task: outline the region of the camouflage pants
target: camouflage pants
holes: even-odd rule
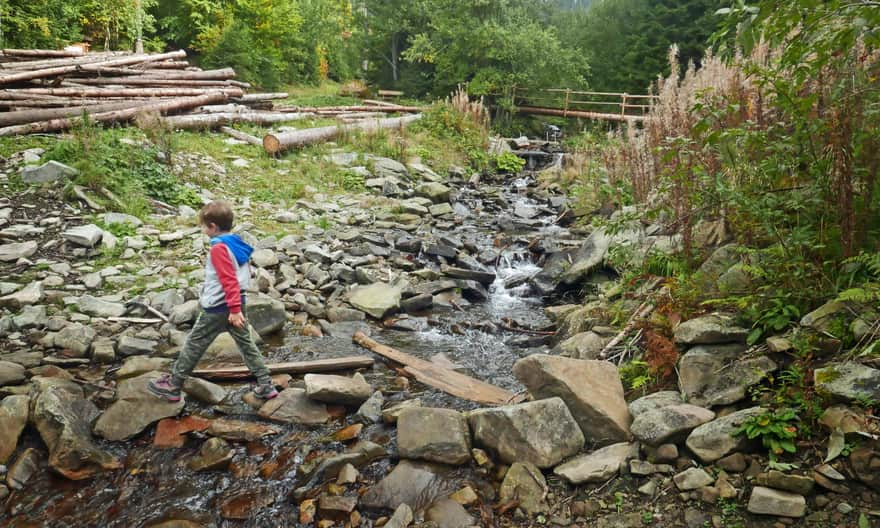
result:
[[[243,328],[234,327],[228,323],[228,312],[221,312],[213,313],[202,311],[198,317],[191,331],[181,352],[171,368],[172,380],[177,385],[182,385],[183,381],[190,375],[199,361],[218,335],[224,332],[228,332],[236,343],[246,365],[261,384],[270,382],[270,373],[264,362],[262,357],[251,336],[247,325]],[[246,318],[245,307],[242,305],[242,313]]]

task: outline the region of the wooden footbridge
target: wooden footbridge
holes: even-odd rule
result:
[[[608,92],[595,92],[560,89],[526,90],[512,87],[512,98],[518,114],[542,115],[622,122],[638,122],[644,120],[657,99],[656,95],[646,95]]]

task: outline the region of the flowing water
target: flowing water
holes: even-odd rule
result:
[[[327,436],[345,425],[345,417],[321,427],[282,426],[283,433],[263,441],[236,445],[236,455],[229,471],[192,472],[184,466],[202,442],[190,440],[183,449],[158,450],[151,446],[152,434],[143,434],[127,444],[104,444],[126,458],[125,469],[82,482],[70,482],[42,469],[23,491],[12,492],[7,512],[0,516],[0,526],[117,527],[139,527],[170,519],[188,519],[207,526],[298,526],[298,510],[287,494],[298,485],[295,468],[317,452],[343,451],[344,445],[329,440]],[[514,392],[522,388],[511,373],[516,359],[548,349],[541,334],[504,329],[511,324],[538,330],[548,324],[541,299],[533,294],[527,279],[540,271],[527,246],[536,237],[565,237],[565,233],[553,224],[556,212],[527,194],[535,180],[525,175],[500,186],[484,185],[477,189],[462,189],[455,211],[467,218],[452,231],[435,229],[434,236],[453,235],[474,242],[481,251],[495,251],[496,280],[489,288],[489,299],[456,309],[435,309],[429,316],[417,320],[419,331],[401,331],[371,327],[374,339],[424,359],[437,358],[438,353],[459,367],[461,371]],[[379,362],[364,374],[374,387],[382,387],[388,402],[419,396],[423,405],[469,409],[477,406],[413,382],[409,390],[399,384],[396,372]],[[297,360],[368,353],[352,343],[349,335],[320,338],[290,337],[268,352],[271,360]],[[189,403],[186,410],[209,418],[225,416],[254,421],[253,411],[242,403],[222,407],[223,414]],[[360,436],[394,451],[394,428],[380,424],[365,427]],[[256,515],[241,521],[223,519],[220,508],[225,504],[229,509],[253,507]],[[387,458],[362,470],[367,482],[384,476],[392,462]],[[34,446],[42,445],[34,431],[27,431],[24,442]],[[237,403],[249,388],[241,384],[230,398]],[[516,218],[516,210],[532,215],[530,219]],[[437,266],[425,259],[420,263]],[[463,474],[473,480],[478,476]]]

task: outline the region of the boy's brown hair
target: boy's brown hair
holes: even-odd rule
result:
[[[221,231],[230,231],[233,225],[234,217],[232,206],[228,201],[217,200],[209,203],[202,208],[199,214],[199,224],[207,226],[212,223],[216,225]]]

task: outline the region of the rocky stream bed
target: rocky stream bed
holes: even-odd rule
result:
[[[418,162],[405,166],[390,159],[341,152],[330,157],[366,177],[366,192],[340,197],[315,195],[283,208],[236,198],[237,231],[255,247],[253,291],[248,294],[248,315],[269,363],[372,355],[351,339],[358,330],[385,345],[510,391],[512,402],[492,407],[458,398],[413,379],[410,372],[373,354],[374,365],[354,371],[274,376],[282,396],[265,404],[254,399],[247,380],[190,379],[182,404],[163,403],[145,392],[146,382],[168,368],[198,311],[197,293],[207,241],[195,225],[195,211],[186,207],[142,220],[91,208],[86,197],[64,199],[65,167],[38,165],[40,151],[25,151],[0,166],[6,180],[19,173],[28,186],[0,203],[0,465],[0,526],[216,527],[263,526],[621,526],[854,526],[874,510],[880,460],[867,444],[828,464],[802,464],[796,472],[768,471],[760,449],[731,432],[763,409],[748,402],[748,390],[782,365],[785,343],[746,352],[746,330],[724,314],[711,314],[679,324],[674,341],[684,353],[678,364],[678,390],[655,393],[627,402],[610,342],[619,332],[601,315],[614,284],[605,263],[610,248],[626,242],[642,251],[676,249],[677,235],[637,221],[617,233],[560,226],[568,218],[566,197],[539,186],[534,173],[491,177],[454,169],[442,176]],[[880,373],[862,365],[846,364],[816,383],[845,402],[877,391]],[[231,339],[221,335],[199,366],[208,369],[241,364]],[[827,418],[829,427],[872,433],[874,423],[842,404]],[[722,247],[709,261],[721,278],[733,266]],[[821,325],[821,314],[813,314],[804,326]]]

